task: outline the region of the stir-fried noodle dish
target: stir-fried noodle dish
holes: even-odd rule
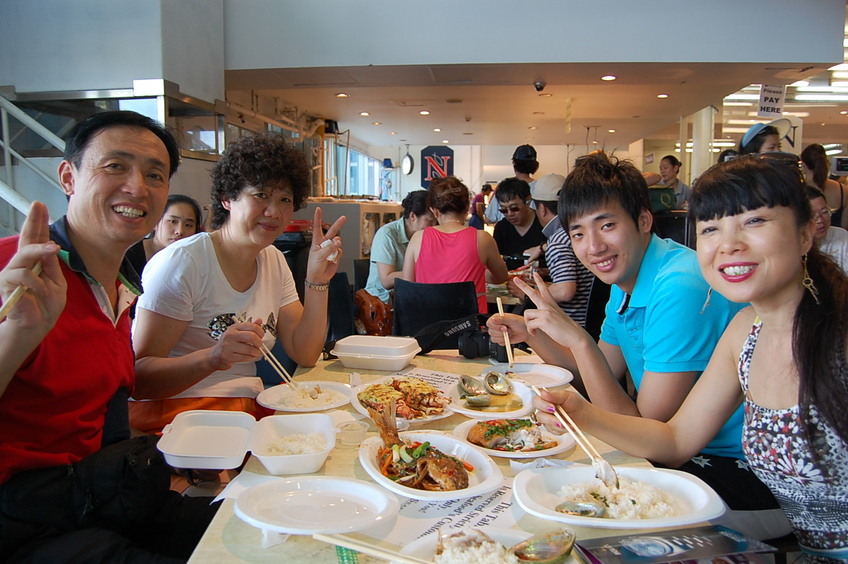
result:
[[[428,383],[418,378],[410,377],[395,377],[391,381],[381,384],[370,385],[358,394],[357,398],[363,406],[381,412],[385,404],[392,403],[396,404],[396,415],[408,420],[418,419],[442,414],[450,401],[440,390]]]

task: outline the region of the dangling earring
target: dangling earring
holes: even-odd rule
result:
[[[713,291],[712,287],[709,287],[706,297],[706,299],[700,311],[700,314],[703,314],[707,307],[709,306],[712,292]]]
[[[818,291],[815,286],[814,282],[810,276],[807,267],[807,255],[805,254],[802,258],[803,271],[803,275],[802,284],[810,293],[814,299],[817,305],[821,303],[820,302],[818,296]]]

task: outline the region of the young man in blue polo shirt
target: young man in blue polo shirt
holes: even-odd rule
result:
[[[571,238],[575,255],[594,275],[612,286],[599,341],[595,342],[581,326],[563,314],[544,287],[540,291],[521,285],[539,309],[525,311],[524,318],[492,316],[488,324],[494,340],[501,340],[503,326],[509,327],[511,341],[524,340],[547,362],[574,370],[592,402],[611,411],[665,421],[675,413],[706,366],[725,327],[742,305],[734,304],[714,292],[706,303],[709,292],[693,250],[653,234],[648,189],[642,174],[632,165],[599,153],[579,158],[560,192],[558,212]],[[742,408],[738,409],[703,452],[682,468],[707,480],[733,509],[769,509],[778,506],[765,486],[747,468],[741,446]],[[635,399],[628,394],[623,382],[628,371],[636,391]]]

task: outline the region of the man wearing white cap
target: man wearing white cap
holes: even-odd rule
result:
[[[562,175],[552,173],[538,179],[531,188],[531,196],[536,204],[536,215],[543,227],[543,232],[548,240],[540,246],[544,253],[552,284],[547,288],[562,310],[575,321],[585,327],[587,319],[587,312],[590,294],[595,277],[577,258],[573,250],[570,238],[557,216],[557,208],[560,190],[565,180]]]

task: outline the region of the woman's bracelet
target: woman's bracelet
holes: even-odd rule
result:
[[[312,282],[307,279],[304,279],[304,283],[306,288],[314,290],[323,292],[328,290],[329,286],[329,282],[322,284],[317,284]]]

